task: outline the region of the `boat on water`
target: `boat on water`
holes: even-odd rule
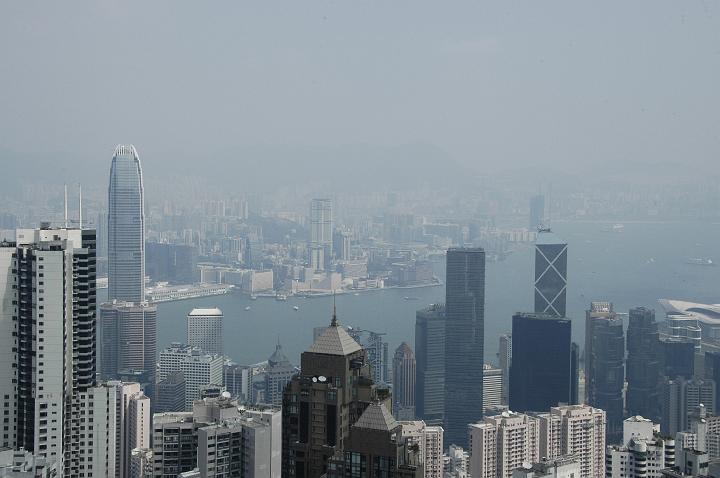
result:
[[[299,310],[299,306],[293,306],[293,310],[297,311]]]
[[[356,292],[357,293],[352,294],[355,296],[359,296],[360,294]]]
[[[709,258],[689,258],[686,262],[686,263],[691,265],[708,266],[715,266],[715,264],[713,260]]]
[[[257,300],[257,296],[255,295],[251,295],[250,298],[252,300]]]
[[[404,300],[408,301],[413,300],[417,300],[421,299],[418,297],[414,297],[406,296],[405,295]]]
[[[287,296],[283,294],[278,294],[275,296],[275,300],[280,301],[285,301],[287,300]]]
[[[251,307],[249,306],[247,306],[243,309],[246,311],[252,310],[251,309]]]
[[[607,225],[602,228],[603,232],[610,232],[619,233],[624,231],[624,225],[619,223],[618,223],[611,225]]]

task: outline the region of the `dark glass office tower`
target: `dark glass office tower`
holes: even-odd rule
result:
[[[445,308],[443,304],[436,304],[416,312],[415,339],[416,374],[416,414],[417,418],[425,421],[427,425],[439,426],[444,424],[445,385]]]
[[[573,376],[572,365],[571,324],[570,319],[558,318],[547,314],[519,313],[513,316],[512,333],[512,346],[513,354],[510,377],[510,409],[517,412],[538,411],[546,411],[561,403],[568,403],[572,401]]]
[[[628,385],[626,396],[626,405],[627,413],[631,416],[641,415],[659,424],[660,416],[660,409],[658,387],[661,376],[661,366],[659,335],[654,310],[643,307],[630,309],[627,336],[627,355],[626,370]]]
[[[483,415],[483,385],[485,266],[485,251],[480,248],[451,248],[447,254],[446,279],[446,326],[445,351],[445,443],[467,446],[467,425],[481,419]]]
[[[704,358],[704,364],[705,378],[714,380],[715,386],[715,395],[716,399],[715,404],[715,411],[717,414],[720,410],[720,352],[706,352]]]
[[[559,317],[565,317],[566,313],[567,260],[567,244],[548,229],[541,229],[538,234],[535,251],[535,285],[534,294],[535,312],[549,314]]]
[[[664,337],[660,342],[663,375],[673,379],[677,377],[682,377],[688,380],[693,378],[695,371],[695,343],[692,339],[676,337]]]
[[[593,319],[592,352],[592,366],[586,379],[589,381],[587,403],[592,406],[602,409],[606,411],[606,436],[609,443],[620,443],[622,437],[624,412],[623,391],[625,375],[624,370],[625,342],[622,319],[613,314],[606,317],[598,317]]]

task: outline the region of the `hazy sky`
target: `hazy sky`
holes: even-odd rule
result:
[[[466,165],[586,164],[620,167],[627,162],[689,162],[716,166],[720,159],[720,8],[715,1],[529,1],[519,2],[329,1],[245,2],[114,1],[74,2],[4,1],[0,6],[0,150],[70,153],[107,162],[115,143],[134,142],[145,160],[172,162],[174,155],[202,158],[248,146],[331,147],[358,144],[388,146],[422,143],[436,146]]]

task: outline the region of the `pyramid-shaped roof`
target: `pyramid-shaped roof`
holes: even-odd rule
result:
[[[392,432],[399,424],[385,406],[377,402],[374,402],[369,405],[353,426],[354,427]]]
[[[322,354],[346,356],[362,349],[360,345],[349,335],[345,329],[338,324],[334,317],[331,325],[319,336],[308,350],[308,352]]]
[[[268,360],[268,363],[271,367],[282,364],[290,364],[289,360],[284,354],[281,346],[279,341],[276,346],[276,350],[270,357]]]

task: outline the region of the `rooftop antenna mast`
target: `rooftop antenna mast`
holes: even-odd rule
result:
[[[65,184],[64,187],[64,226],[66,230],[68,227],[68,201],[67,188],[67,184]]]
[[[336,327],[338,326],[336,311],[336,294],[334,289],[333,292],[333,313],[331,322],[331,326]]]
[[[80,183],[79,186],[79,229],[82,230],[82,188]]]

